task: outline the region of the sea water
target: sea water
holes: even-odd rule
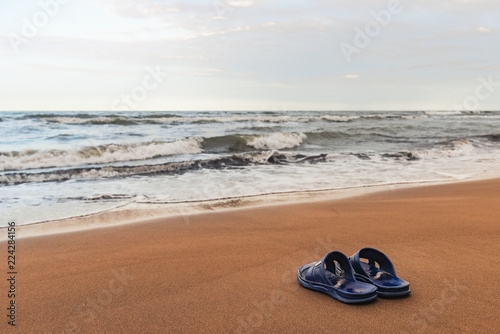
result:
[[[373,185],[435,181],[462,180],[483,175],[500,175],[500,112],[421,111],[403,112],[351,112],[302,111],[200,112],[0,112],[0,211],[4,217],[1,226],[12,220],[22,224],[63,218],[97,212],[129,203],[170,203],[310,190],[338,189]]]

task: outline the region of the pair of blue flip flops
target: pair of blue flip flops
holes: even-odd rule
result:
[[[297,277],[300,284],[305,287],[314,290],[327,294],[340,301],[347,303],[362,303],[371,301],[375,299],[379,296],[384,297],[389,297],[404,296],[410,294],[409,283],[397,277],[393,264],[385,254],[373,248],[363,248],[349,258],[341,252],[335,251],[329,253],[320,261],[307,264],[299,268]]]

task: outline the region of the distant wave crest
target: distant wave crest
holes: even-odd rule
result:
[[[344,123],[365,120],[374,120],[397,119],[413,120],[422,118],[452,116],[460,115],[465,116],[496,117],[485,112],[447,111],[421,111],[419,112],[393,113],[388,114],[371,112],[361,113],[356,115],[344,113],[340,114],[324,113],[309,114],[305,113],[302,115],[296,113],[292,114],[269,112],[264,112],[257,114],[248,114],[244,115],[238,114],[205,115],[201,114],[197,115],[192,114],[188,115],[183,115],[180,113],[161,113],[136,115],[112,114],[59,114],[55,113],[51,114],[31,114],[23,116],[17,119],[30,119],[43,121],[49,123],[57,123],[69,125],[108,125],[131,126],[143,124],[163,124],[167,125],[176,124],[201,124],[224,123],[230,122],[235,123],[240,123],[249,122],[274,124],[287,123],[304,123],[317,122]]]

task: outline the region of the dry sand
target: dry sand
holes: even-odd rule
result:
[[[263,207],[171,218],[79,232],[20,239],[17,246],[17,316],[15,329],[7,325],[7,282],[3,278],[0,286],[2,320],[0,332],[43,333],[340,333],[368,332],[373,333],[496,333],[500,332],[500,286],[498,282],[500,274],[500,179],[388,191],[349,199],[301,204]],[[398,275],[411,283],[411,296],[401,299],[379,299],[367,305],[346,305],[322,294],[300,287],[295,279],[299,265],[321,259],[328,251],[338,250],[350,255],[367,245],[387,253],[395,265]],[[7,270],[5,253],[4,276]],[[6,252],[6,242],[0,246]]]

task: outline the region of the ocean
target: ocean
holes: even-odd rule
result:
[[[53,220],[98,212],[132,203],[176,203],[269,194],[436,181],[464,180],[475,177],[500,174],[500,112],[421,111],[405,112],[346,112],[293,111],[200,112],[0,112],[0,211],[4,217],[0,227],[12,220],[19,224]]]

